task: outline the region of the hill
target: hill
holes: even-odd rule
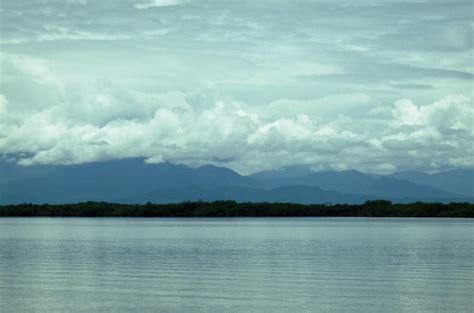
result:
[[[313,203],[362,203],[367,200],[373,200],[382,198],[397,202],[428,201],[444,202],[461,201],[472,201],[472,197],[464,193],[465,189],[458,190],[454,186],[470,183],[469,179],[454,177],[456,173],[450,173],[452,182],[427,183],[423,175],[409,175],[401,173],[388,176],[379,176],[353,171],[336,171],[314,172],[307,168],[297,167],[276,171],[262,172],[247,176],[243,176],[228,168],[209,165],[193,168],[180,164],[163,163],[157,164],[146,164],[142,158],[127,159],[88,163],[76,165],[37,165],[26,167],[5,161],[0,161],[0,204],[31,203],[70,203],[86,201],[100,201],[134,203],[145,203],[149,201],[160,203],[166,203],[203,200],[207,201],[226,200],[233,200],[241,202],[279,202],[308,204]],[[439,175],[435,181],[442,181]],[[443,186],[450,190],[443,190]]]

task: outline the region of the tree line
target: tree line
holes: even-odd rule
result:
[[[401,204],[383,200],[366,201],[362,204],[315,204],[307,205],[291,203],[241,203],[234,201],[218,201],[208,202],[204,201],[161,204],[148,203],[144,204],[123,204],[100,202],[85,202],[73,204],[34,204],[28,203],[13,205],[6,205],[0,206],[0,217],[117,217],[457,217],[470,218],[474,217],[474,204],[468,203],[448,203],[450,204],[420,202]]]

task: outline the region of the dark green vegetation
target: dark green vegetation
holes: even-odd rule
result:
[[[284,217],[293,216],[297,217],[324,216],[373,217],[474,217],[474,204],[464,203],[452,203],[448,204],[419,202],[407,204],[396,204],[383,200],[369,201],[359,205],[349,204],[327,205],[320,204],[308,205],[285,203],[239,203],[234,201],[196,202],[186,202],[171,204],[156,204],[148,203],[144,205],[138,205],[118,204],[102,202],[87,202],[75,204],[53,205],[45,204],[41,205],[27,204],[0,206],[0,216],[6,217],[11,216],[37,216],[88,217]]]

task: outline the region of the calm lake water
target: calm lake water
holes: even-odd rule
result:
[[[321,218],[174,219],[108,218],[0,218],[0,312],[416,312],[472,312],[474,304],[474,220],[460,219]]]

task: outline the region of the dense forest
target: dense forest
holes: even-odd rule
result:
[[[451,204],[417,202],[408,204],[397,204],[382,200],[368,201],[363,204],[356,205],[350,204],[340,204],[330,205],[326,204],[306,205],[287,203],[239,203],[234,201],[196,202],[185,202],[173,204],[155,204],[149,203],[142,205],[119,204],[102,202],[88,202],[73,204],[50,205],[45,203],[41,205],[28,203],[16,205],[8,205],[0,206],[0,217],[42,216],[57,217],[319,217],[328,216],[366,217],[474,217],[474,204],[466,203],[449,203]]]

